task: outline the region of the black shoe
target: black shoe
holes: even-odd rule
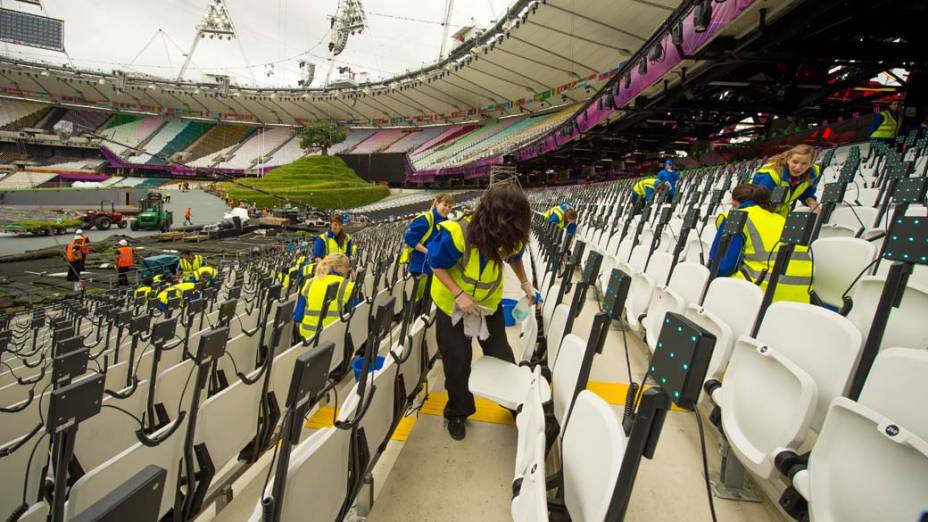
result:
[[[450,435],[454,440],[463,440],[466,435],[465,417],[453,417],[447,419],[447,428]]]

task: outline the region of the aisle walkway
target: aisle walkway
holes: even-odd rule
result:
[[[375,487],[375,503],[368,520],[372,522],[417,521],[471,521],[490,522],[511,520],[510,506],[516,435],[514,426],[470,418],[466,440],[459,442],[450,439],[441,417],[420,414],[405,444],[391,441],[389,453],[399,452],[393,465],[385,458],[377,467],[392,466],[385,483]],[[699,441],[694,414],[674,411],[668,415],[654,459],[642,462],[627,516],[628,521],[651,521],[668,520],[709,521],[710,517],[703,478]],[[595,357],[589,388],[611,403],[617,415],[621,415],[628,378],[622,333],[611,329],[602,354]],[[741,503],[715,499],[718,520],[762,522],[787,520],[772,503]],[[595,292],[589,291],[582,313],[577,317],[573,332],[586,339],[599,306]],[[647,363],[647,347],[638,339],[626,334],[630,347],[629,353],[633,378],[639,382]],[[719,469],[717,442],[711,429],[706,429],[710,471]],[[441,362],[429,373],[433,391],[443,391]],[[519,285],[513,273],[507,270],[506,295],[517,297]],[[508,328],[510,344],[518,348],[518,327]],[[482,405],[479,409],[482,414],[499,406]],[[475,359],[481,355],[479,347],[474,350]],[[382,477],[386,470],[377,470]]]

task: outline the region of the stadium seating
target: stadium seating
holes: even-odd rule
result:
[[[32,102],[18,100],[4,99],[2,104],[0,104],[0,130],[18,130],[24,126],[22,124],[31,122],[33,120],[28,118],[37,114],[44,110],[46,106]],[[39,120],[37,120],[33,124]]]
[[[211,128],[198,139],[182,154],[183,160],[192,166],[211,166],[213,160],[233,148],[253,133],[255,128],[242,125],[216,125]]]

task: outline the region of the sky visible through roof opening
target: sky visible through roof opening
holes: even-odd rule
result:
[[[0,53],[11,58],[57,64],[71,64],[78,69],[111,72],[115,69],[172,79],[177,77],[207,6],[207,0],[42,0],[43,9],[16,0],[0,0],[0,7],[63,19],[66,54],[0,42]],[[313,87],[322,87],[329,65],[330,17],[336,13],[339,0],[225,0],[239,38],[231,40],[203,39],[198,45],[183,79],[194,81],[204,80],[203,74],[227,74],[233,84],[296,88],[300,78],[299,61],[304,60],[317,66]],[[435,62],[439,55],[444,30],[441,24],[447,0],[361,0],[367,16],[367,28],[363,33],[350,36],[346,48],[335,60],[335,67],[349,66],[354,72],[368,72],[371,80],[385,79]],[[450,35],[467,25],[486,28],[506,12],[512,0],[459,0],[454,3],[450,18]],[[453,48],[454,42],[449,39],[446,52]]]

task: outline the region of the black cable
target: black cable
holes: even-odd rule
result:
[[[274,446],[271,463],[269,463],[268,472],[261,490],[261,499],[265,498],[266,491],[271,477],[275,469],[275,462],[277,458],[279,448],[282,442],[282,440],[272,446]],[[282,425],[286,427],[287,421],[286,415],[283,421]],[[287,416],[292,416],[292,411],[286,413]]]
[[[181,411],[181,406],[189,384],[190,379],[197,367],[198,366],[194,365],[189,372],[180,396],[176,410],[179,412]]]
[[[717,522],[717,519],[714,505],[714,501],[710,485],[706,446],[704,432],[701,419],[697,405],[694,405],[693,410],[695,415],[700,441],[704,480],[705,484],[712,522]]]
[[[873,260],[861,270],[859,274],[855,277],[851,283],[842,294],[842,299],[846,298],[851,290],[856,284],[863,275],[876,263],[882,258],[877,257]]]
[[[27,462],[25,473],[22,500],[23,505],[28,505],[27,499],[28,493],[28,486],[31,464],[33,459],[35,455],[35,452],[39,444],[44,438],[47,434],[47,432],[43,432],[41,436],[37,439],[35,444],[34,444]]]
[[[136,416],[130,412],[120,407],[114,405],[108,404],[103,404],[100,408],[111,408],[121,412],[130,417],[138,423],[140,427],[144,427],[144,423],[142,419],[140,419]]]

